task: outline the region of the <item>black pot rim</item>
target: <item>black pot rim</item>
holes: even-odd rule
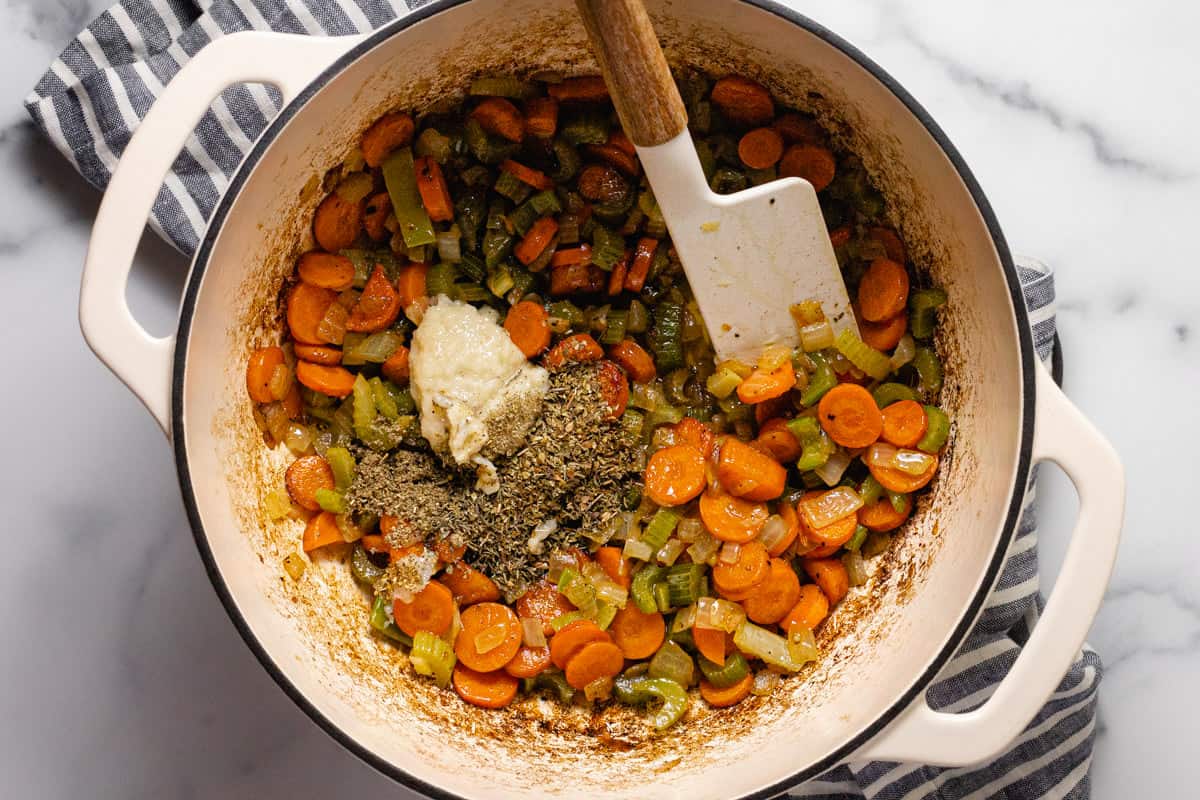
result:
[[[435,0],[378,29],[322,73],[270,123],[234,175],[216,208],[197,250],[182,299],[173,364],[171,411],[172,438],[181,493],[197,547],[216,593],[244,641],[281,689],[326,733],[373,768],[405,786],[431,797],[458,800],[467,799],[427,782],[373,753],[330,720],[295,686],[254,635],[217,566],[203,526],[190,477],[183,413],[183,376],[196,298],[214,245],[223,224],[244,183],[274,139],[297,111],[335,76],[363,54],[417,22],[472,0]],[[771,0],[739,0],[770,13],[822,39],[861,66],[896,96],[936,141],[953,166],[973,198],[999,255],[1017,322],[1022,371],[1022,430],[1016,477],[1002,533],[977,592],[937,657],[897,701],[870,725],[827,756],[770,785],[742,797],[746,800],[772,797],[839,764],[888,725],[928,687],[968,634],[1001,570],[1018,521],[1030,469],[1035,397],[1035,353],[1022,292],[1012,257],[993,210],[962,157],[927,111],[887,72],[850,43],[818,23]]]

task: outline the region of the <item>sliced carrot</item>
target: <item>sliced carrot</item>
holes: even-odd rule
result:
[[[500,669],[514,657],[522,644],[522,626],[516,614],[509,607],[496,602],[482,602],[463,609],[461,616],[462,629],[455,641],[455,651],[458,658],[468,668],[481,672],[489,672]],[[478,649],[477,636],[486,632],[496,635],[500,643],[482,652]]]
[[[366,163],[373,168],[378,168],[392,151],[407,144],[411,141],[414,130],[413,119],[406,113],[390,113],[379,118],[363,135],[360,146]]]
[[[545,580],[530,587],[516,600],[515,607],[519,617],[540,620],[543,624],[543,633],[548,637],[555,633],[551,621],[563,614],[576,610],[574,606],[560,593],[554,585]]]
[[[642,237],[638,241],[634,251],[634,256],[625,280],[625,291],[639,292],[643,289],[653,262],[656,250],[659,245],[659,240],[651,237]]]
[[[832,388],[822,397],[818,407],[818,417],[823,430],[838,444],[848,448],[859,448],[866,447],[878,440],[883,428],[883,417],[870,392],[858,384],[842,383]]]
[[[482,602],[493,602],[499,600],[500,593],[496,584],[487,576],[463,562],[457,561],[442,574],[440,580],[453,595],[454,599],[461,606],[469,606]]]
[[[557,84],[552,84],[547,87],[548,94],[559,102],[595,102],[606,101],[609,97],[609,92],[603,78],[599,76],[583,76],[568,78]]]
[[[784,617],[779,622],[780,627],[786,632],[794,624],[813,630],[828,616],[830,605],[828,599],[817,584],[806,584],[800,587],[797,601]]]
[[[425,543],[421,542],[415,542],[389,551],[390,555],[393,559],[398,560],[412,556],[423,556],[426,551]]]
[[[841,544],[834,544],[832,545],[822,545],[802,553],[802,557],[815,559],[826,558],[835,554],[841,549]]]
[[[624,608],[618,610],[609,627],[609,632],[625,659],[643,659],[652,656],[664,642],[666,629],[662,613],[643,613],[634,602],[628,602]]]
[[[384,377],[393,383],[401,386],[409,382],[410,374],[410,349],[402,344],[381,366],[381,371]]]
[[[848,593],[849,583],[848,574],[840,559],[832,558],[823,558],[819,559],[804,559],[803,566],[806,572],[825,594],[831,605],[835,605]]]
[[[393,616],[398,627],[409,636],[415,636],[417,632],[424,630],[440,636],[451,626],[454,614],[454,601],[449,589],[433,580],[413,596],[411,601],[406,602],[398,598],[393,601]]]
[[[335,484],[332,469],[324,458],[318,455],[308,455],[296,459],[287,469],[285,475],[285,485],[292,500],[303,508],[313,511],[319,510],[320,506],[316,499],[316,492],[321,489],[335,489]]]
[[[862,277],[858,291],[858,305],[862,313],[863,318],[871,322],[881,322],[897,315],[905,310],[909,291],[909,281],[907,273],[901,264],[886,258],[876,258],[871,264]]]
[[[558,101],[552,97],[536,97],[525,102],[525,123],[527,132],[540,138],[549,138],[554,136],[557,127],[558,111]]]
[[[326,344],[318,334],[318,328],[330,306],[337,298],[337,293],[331,290],[317,287],[304,283],[298,283],[288,292],[286,304],[286,314],[289,330],[294,340],[300,343],[317,345]]]
[[[486,132],[514,142],[520,142],[524,139],[525,125],[523,117],[518,108],[507,99],[498,97],[488,97],[479,103],[470,114]]]
[[[430,218],[434,221],[448,221],[453,219],[453,203],[445,177],[439,164],[430,156],[417,157],[414,163],[418,191],[423,205]]]
[[[736,560],[731,563],[719,558],[712,571],[713,586],[724,595],[745,593],[757,586],[767,578],[769,567],[769,558],[765,548],[759,541],[755,540],[742,544]]]
[[[604,162],[630,177],[636,177],[640,170],[637,158],[631,154],[614,145],[605,143],[585,145],[583,149],[585,154]]]
[[[711,706],[717,708],[731,707],[743,701],[750,693],[753,687],[754,677],[752,673],[748,673],[744,678],[731,686],[722,688],[717,687],[702,678],[699,684],[701,697]]]
[[[815,190],[819,192],[826,188],[832,181],[836,173],[836,161],[831,151],[823,146],[811,144],[793,144],[786,150],[779,163],[779,177],[800,177],[810,182]]]
[[[625,373],[614,363],[604,359],[597,366],[597,380],[601,394],[608,409],[610,419],[616,420],[625,412],[629,398],[629,388]]]
[[[333,514],[329,512],[322,512],[313,516],[307,523],[302,540],[302,548],[306,553],[333,544],[345,542]]]
[[[896,492],[908,494],[921,489],[930,482],[936,473],[938,462],[937,456],[932,456],[933,461],[928,469],[920,475],[914,475],[895,469],[868,464],[869,471],[884,488]]]
[[[590,245],[584,244],[576,248],[562,249],[556,250],[551,259],[551,267],[560,267],[590,263],[591,249]]]
[[[857,518],[855,514],[850,514],[819,528],[814,528],[808,525],[801,513],[800,517],[801,527],[807,541],[818,544],[823,549],[833,547],[834,551],[852,538],[857,526]]]
[[[386,537],[398,529],[399,525],[399,518],[395,516],[385,514],[380,517],[379,525],[381,533]]]
[[[534,222],[520,242],[513,249],[513,253],[522,264],[528,265],[535,261],[543,253],[557,233],[559,226],[557,222],[553,217],[545,216]]]
[[[621,548],[610,546],[600,547],[593,555],[596,562],[614,582],[626,589],[631,585],[631,576],[629,559],[624,558]]]
[[[895,529],[905,522],[910,514],[913,506],[911,496],[904,494],[904,507],[902,511],[896,511],[889,498],[883,498],[871,504],[860,509],[857,513],[857,522],[873,532],[885,532]]]
[[[527,167],[510,159],[505,159],[500,165],[500,171],[511,174],[527,185],[539,190],[546,190],[554,188],[554,181],[540,171]]]
[[[385,329],[394,323],[402,310],[401,297],[386,275],[381,265],[376,265],[361,294],[351,311],[346,323],[347,330],[358,332],[375,332]]]
[[[829,231],[829,235],[831,243],[835,248],[847,244],[851,236],[851,227],[844,225],[833,230]]]
[[[637,152],[636,147],[621,128],[618,127],[611,130],[605,143],[622,151],[631,156],[636,156]]]
[[[775,418],[768,421],[760,427],[755,443],[768,453],[777,461],[785,463],[794,461],[800,457],[802,449],[799,441],[786,425],[785,421],[779,418]]]
[[[560,669],[565,669],[570,660],[586,645],[595,642],[607,642],[611,641],[609,634],[590,620],[578,620],[568,624],[552,636],[550,640],[551,658],[554,665]]]
[[[749,131],[739,140],[738,149],[739,158],[748,168],[761,170],[768,169],[773,166],[781,159],[784,149],[784,143],[783,138],[777,130],[769,127],[763,127]]]
[[[788,360],[770,372],[757,367],[744,381],[738,385],[737,390],[738,397],[744,403],[751,404],[760,403],[784,395],[795,386],[795,374],[792,362]]]
[[[606,641],[597,641],[585,645],[570,659],[564,672],[567,683],[578,690],[583,690],[594,681],[615,676],[621,671],[624,665],[624,657],[621,650],[616,644]]]
[[[518,679],[504,671],[479,672],[471,669],[463,664],[455,664],[452,675],[452,685],[461,699],[470,704],[487,709],[499,709],[507,706],[515,699],[519,685]]]
[[[907,331],[908,317],[903,311],[881,322],[873,322],[860,318],[859,325],[861,338],[869,346],[880,351],[888,351],[894,349]]]
[[[774,418],[784,416],[791,416],[793,409],[790,397],[782,395],[753,405],[756,424],[760,426]]]
[[[791,144],[800,143],[813,144],[824,144],[827,136],[824,130],[816,120],[796,113],[785,113],[776,118],[771,124],[774,129],[779,132],[786,143]]]
[[[627,249],[623,256],[614,266],[609,275],[607,293],[611,297],[615,297],[623,291],[625,281],[628,271],[628,265],[630,257],[630,253]]]
[[[645,495],[660,506],[677,506],[688,502],[701,494],[706,487],[706,460],[700,450],[688,444],[682,444],[660,449],[654,452],[649,459],[643,476]]]
[[[743,126],[756,126],[768,124],[774,116],[774,104],[770,94],[765,87],[751,79],[736,75],[731,75],[719,79],[714,85],[710,96],[711,100],[728,119]]]
[[[551,664],[549,646],[536,647],[522,646],[510,662],[504,666],[504,671],[516,678],[533,678],[545,671]]]
[[[911,400],[900,400],[889,405],[882,410],[883,425],[882,438],[897,447],[910,448],[915,447],[927,430],[928,418],[921,404]]]
[[[693,642],[700,654],[714,664],[724,665],[726,655],[726,636],[724,631],[716,629],[693,627],[692,632]]]
[[[800,595],[800,582],[795,572],[787,561],[780,558],[772,558],[769,563],[767,577],[752,590],[742,602],[744,608],[749,619],[758,624],[774,624],[783,618],[796,603]]]
[[[867,229],[867,235],[884,246],[885,253],[890,260],[902,264],[906,262],[906,249],[901,238],[893,229],[882,226],[875,226]]]
[[[629,190],[626,180],[614,168],[604,165],[592,164],[587,166],[581,171],[577,180],[577,187],[580,195],[589,200],[603,202],[620,199],[620,194]]]
[[[323,200],[314,214],[313,225],[314,237],[321,248],[330,252],[336,252],[353,246],[363,226],[364,201],[352,202],[345,200],[334,191]]]
[[[685,417],[673,426],[676,442],[683,444],[689,444],[697,449],[707,459],[712,456],[716,442],[716,435],[708,425],[692,417]]]
[[[298,359],[312,363],[330,366],[341,364],[342,352],[339,348],[332,347],[298,344],[294,344],[294,350]]]
[[[362,537],[360,541],[365,549],[370,553],[388,555],[392,551],[384,536],[376,534],[369,534]]]
[[[460,567],[465,567],[465,564],[459,565],[459,563],[465,554],[466,550],[465,544],[454,545],[449,536],[434,540],[432,547],[439,561],[445,564],[455,565],[456,572]]]
[[[549,317],[544,307],[539,303],[527,300],[522,301],[511,307],[506,316],[503,326],[512,341],[527,358],[533,358],[542,352],[550,343],[551,335],[549,324]]]
[[[577,293],[586,293],[597,292],[604,288],[606,280],[606,273],[598,267],[585,262],[556,267],[551,272],[550,292],[553,296],[562,296]]]
[[[315,286],[340,292],[352,286],[355,271],[354,264],[350,259],[343,256],[317,251],[312,251],[301,255],[297,268],[298,275],[303,282]]]
[[[270,403],[276,399],[272,393],[270,387],[272,377],[277,367],[285,364],[285,357],[281,348],[272,346],[258,349],[251,354],[247,366],[246,381],[248,393],[253,401],[259,403]]]
[[[364,208],[363,224],[368,237],[377,242],[383,241],[391,236],[391,232],[387,230],[386,223],[392,209],[390,195],[386,192],[379,192],[369,197]]]
[[[769,517],[769,513],[765,504],[751,502],[725,493],[710,489],[701,495],[699,506],[701,518],[706,528],[715,538],[732,543],[743,543],[748,542],[756,537]]]
[[[547,369],[554,370],[558,369],[569,363],[579,363],[600,360],[604,355],[604,351],[589,334],[575,334],[559,341],[543,358],[543,364]]]
[[[399,295],[402,309],[408,309],[412,303],[426,296],[426,275],[428,271],[428,265],[421,263],[410,263],[400,269],[397,282],[397,291]]]
[[[355,375],[341,366],[328,366],[316,364],[305,361],[298,361],[296,367],[296,376],[299,383],[316,392],[338,398],[343,398],[352,393]]]
[[[782,494],[787,476],[786,469],[771,457],[732,437],[724,437],[721,443],[717,471],[718,479],[723,489],[730,494],[750,501],[762,501],[774,499]]]
[[[787,531],[784,537],[767,551],[773,557],[778,557],[786,551],[801,532],[802,526],[800,518],[793,504],[786,499],[781,499],[778,504],[777,512],[787,525]]]

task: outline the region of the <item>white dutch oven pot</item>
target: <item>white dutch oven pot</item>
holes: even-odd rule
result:
[[[854,591],[824,627],[822,661],[768,698],[753,698],[732,711],[697,709],[667,736],[651,737],[637,717],[618,709],[596,720],[537,701],[501,712],[482,712],[408,675],[400,652],[371,638],[364,620],[367,602],[337,558],[318,558],[298,583],[283,576],[279,559],[297,549],[300,522],[270,523],[259,513],[262,495],[279,485],[284,455],[263,449],[244,391],[244,363],[250,347],[278,339],[277,293],[297,254],[312,245],[306,222],[320,197],[319,176],[344,158],[362,130],[382,112],[462,92],[472,74],[540,69],[596,70],[569,0],[475,0],[434,3],[366,37],[323,39],[251,33],[226,36],[203,49],[168,86],[126,149],[98,213],[83,278],[80,321],[90,346],[145,404],[173,440],[184,500],[206,568],[234,623],[274,679],[323,728],[373,766],[413,788],[444,797],[766,797],[845,760],[883,759],[959,765],[983,760],[1003,749],[1030,720],[1067,670],[1098,608],[1115,556],[1123,509],[1123,472],[1113,450],[1058,390],[1036,358],[1013,264],[991,209],[955,149],[919,105],[882,70],[845,42],[798,14],[764,2],[697,0],[648,4],[673,64],[757,76],[783,99],[815,110],[864,161],[885,194],[912,255],[951,296],[938,343],[948,367],[945,396],[957,428],[941,476],[909,526],[880,560],[868,586]],[[210,100],[227,85],[258,81],[278,86],[287,104],[233,177],[194,258],[175,337],[152,338],[132,318],[125,300],[126,277],[146,218],[167,170]],[[969,631],[1004,562],[1032,465],[1044,459],[1059,463],[1079,490],[1079,517],[1061,574],[1033,636],[992,698],[975,712],[953,715],[931,711],[922,693]]]

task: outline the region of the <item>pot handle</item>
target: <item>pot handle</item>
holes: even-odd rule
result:
[[[1079,496],[1078,516],[1062,569],[1030,638],[990,699],[976,710],[956,715],[932,710],[921,696],[898,718],[849,759],[913,762],[959,767],[983,761],[1005,750],[1036,715],[1075,659],[1101,603],[1115,561],[1124,514],[1125,486],[1124,470],[1115,450],[1059,389],[1039,359],[1036,370],[1036,408],[1033,462],[1053,461],[1069,476]]]
[[[171,80],[131,137],[116,167],[96,216],[82,274],[79,314],[83,336],[97,357],[140,399],[169,437],[172,363],[175,336],[153,337],[132,316],[126,297],[127,280],[143,230],[170,167],[214,98],[224,89],[237,83],[260,82],[278,87],[287,105],[322,71],[365,37],[360,36],[314,37],[263,32],[242,32],[224,36],[203,47]]]

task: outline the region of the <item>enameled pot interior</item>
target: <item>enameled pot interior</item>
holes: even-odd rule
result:
[[[235,181],[198,258],[185,306],[176,379],[176,440],[184,489],[202,551],[235,621],[286,689],[344,741],[385,771],[427,789],[467,797],[573,796],[736,797],[776,788],[827,763],[890,717],[970,620],[1009,534],[1014,486],[1024,478],[1022,410],[1028,400],[1014,298],[996,241],[971,190],[929,129],[886,84],[832,43],[772,11],[732,0],[648,3],[671,62],[718,75],[739,71],[762,81],[784,101],[815,112],[862,158],[885,195],[914,261],[951,294],[939,345],[948,369],[944,401],[957,425],[938,483],[888,554],[872,561],[873,578],[844,602],[822,630],[823,658],[768,698],[752,698],[735,709],[712,713],[695,704],[684,723],[662,736],[652,736],[641,716],[618,709],[595,716],[532,699],[500,712],[480,711],[410,675],[401,652],[371,636],[365,621],[367,598],[352,582],[341,552],[316,557],[299,583],[284,574],[281,559],[298,548],[301,522],[268,522],[261,511],[263,495],[280,487],[288,456],[264,449],[245,398],[244,363],[249,348],[279,338],[277,294],[297,255],[312,246],[306,223],[321,195],[320,176],[344,158],[363,129],[380,113],[462,93],[472,75],[546,69],[591,73],[595,68],[570,2],[474,0],[393,27],[273,128]]]

